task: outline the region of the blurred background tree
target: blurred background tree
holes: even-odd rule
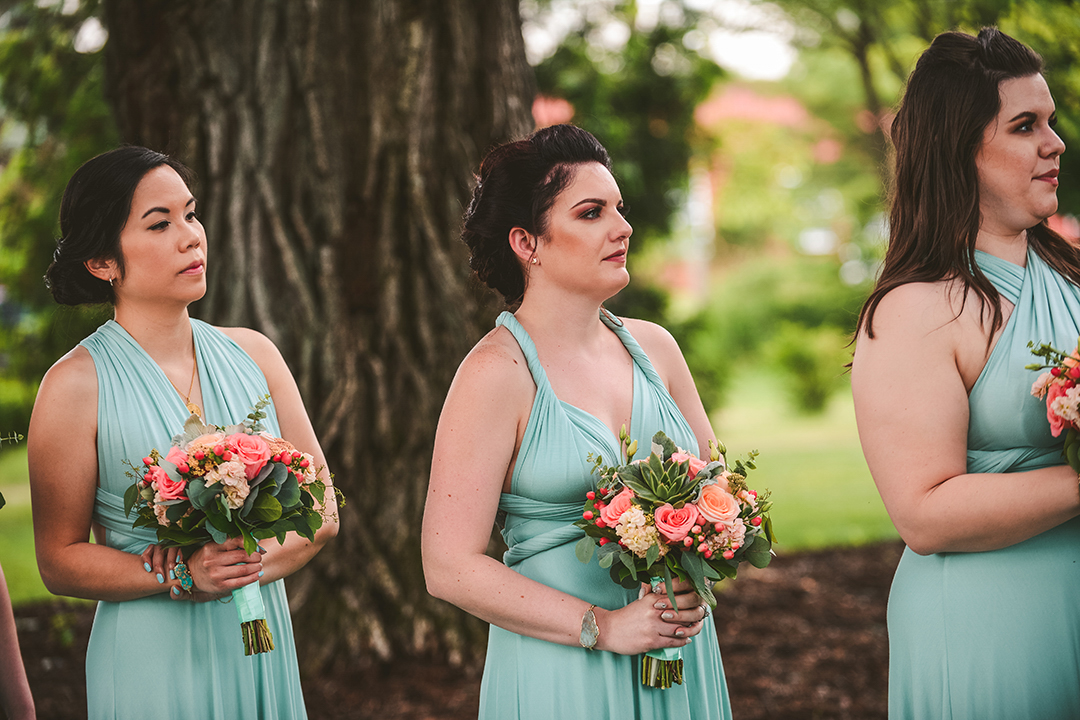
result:
[[[914,60],[938,31],[995,23],[1044,54],[1066,145],[1080,148],[1080,14],[1071,0],[1024,3],[1001,0],[775,0],[493,0],[316,2],[220,0],[0,0],[0,431],[24,431],[38,381],[46,368],[108,316],[108,309],[56,309],[41,281],[56,236],[59,198],[67,178],[82,161],[121,142],[143,143],[174,154],[198,170],[200,204],[213,252],[210,292],[192,312],[215,323],[250,325],[274,338],[294,371],[334,470],[350,499],[339,540],[289,584],[301,640],[308,668],[342,656],[360,662],[426,652],[469,664],[480,657],[484,628],[425,594],[416,546],[435,420],[453,369],[495,316],[491,298],[470,286],[456,232],[474,168],[490,145],[551,122],[572,121],[594,132],[609,149],[634,228],[630,288],[610,302],[615,311],[662,322],[677,336],[720,435],[761,449],[778,470],[769,482],[790,508],[826,500],[831,517],[856,487],[875,497],[855,441],[844,372],[850,333],[885,246],[890,117]],[[777,516],[787,548],[863,540],[892,532],[879,502],[869,529],[821,536],[821,523]],[[1079,152],[1063,155],[1058,226],[1075,234]],[[827,450],[826,430],[842,438],[843,455],[813,455]],[[776,423],[790,414],[809,434],[796,438]],[[772,42],[766,54],[753,53],[750,38]],[[852,467],[845,481],[831,467]]]

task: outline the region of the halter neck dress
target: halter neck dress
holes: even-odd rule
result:
[[[238,617],[233,603],[173,601],[163,594],[131,601],[98,603],[86,658],[88,717],[145,720],[212,718],[221,720],[306,717],[284,583],[279,580],[260,588],[276,649],[268,653],[245,656]],[[164,454],[189,415],[184,403],[161,369],[121,325],[111,319],[81,343],[93,357],[98,381],[98,486],[93,516],[105,529],[107,546],[138,555],[157,539],[153,530],[133,527],[123,508],[123,494],[133,481],[125,475],[125,460],[136,464],[155,447]],[[268,392],[266,380],[256,362],[230,338],[204,322],[191,319],[206,423],[225,426],[243,421],[253,405]],[[276,413],[270,405],[263,425],[269,433],[279,435]]]
[[[529,578],[606,609],[617,610],[637,598],[637,591],[622,589],[594,559],[587,565],[577,560],[573,546],[584,533],[570,523],[579,518],[587,491],[596,488],[588,453],[599,453],[609,462],[619,457],[619,441],[605,424],[591,414],[558,399],[550,385],[531,338],[512,313],[504,312],[496,322],[513,334],[523,352],[536,386],[536,395],[512,475],[510,493],[501,495],[499,508],[507,514],[502,534],[509,548],[504,557],[505,564]],[[481,691],[480,718],[495,720],[549,720],[553,718],[648,718],[658,720],[728,720],[731,715],[715,627],[710,616],[700,634],[683,650],[685,682],[665,690],[642,687],[640,679],[641,657],[554,644],[491,626]],[[646,449],[654,433],[662,429],[681,447],[697,452],[698,441],[650,361],[626,328],[602,315],[605,323],[617,335],[633,360],[633,404],[629,433]]]
[[[919,555],[906,548],[895,574],[888,607],[890,653],[889,716],[892,720],[1004,720],[1080,718],[1080,519],[1075,518],[1025,541],[997,551]],[[1044,402],[1029,394],[1037,374],[1024,368],[1035,360],[1026,343],[1050,343],[1063,352],[1075,347],[1080,331],[1080,289],[1049,266],[1030,248],[1024,268],[978,250],[976,263],[1001,294],[1015,306],[990,357],[969,396],[968,473],[1009,473],[1063,464],[1061,438],[1052,438]]]

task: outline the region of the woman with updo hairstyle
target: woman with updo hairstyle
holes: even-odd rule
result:
[[[1054,130],[1055,108],[1037,53],[994,28],[984,28],[976,37],[955,31],[939,35],[916,63],[891,130],[896,162],[888,249],[880,277],[861,313],[851,380],[859,431],[866,460],[891,518],[907,546],[896,571],[888,602],[890,719],[945,719],[1080,718],[1080,493],[1077,475],[1062,459],[1062,439],[1052,435],[1044,402],[1032,396],[1031,341],[1071,350],[1080,335],[1080,253],[1046,225],[1056,211],[1059,162],[1065,146]]]
[[[244,328],[216,328],[188,316],[188,306],[206,293],[207,243],[190,188],[190,172],[179,162],[144,147],[122,147],[91,159],[76,171],[65,190],[60,213],[61,234],[45,280],[58,303],[112,303],[115,315],[52,366],[42,381],[27,434],[36,552],[43,583],[55,594],[99,601],[86,657],[88,717],[125,719],[260,718],[306,717],[283,578],[303,566],[337,531],[336,518],[325,523],[312,543],[292,532],[284,543],[262,539],[259,551],[248,556],[238,538],[181,551],[158,547],[154,530],[133,527],[124,510],[123,493],[132,483],[126,462],[138,463],[153,447],[165,452],[193,412],[211,425],[226,426],[242,422],[259,399],[271,395],[264,429],[314,454],[317,466],[326,464],[293,378],[276,347],[263,335]],[[258,580],[275,646],[272,652],[246,657],[236,608],[228,601],[231,591]],[[178,578],[182,562],[195,583],[186,590]],[[334,515],[332,488],[328,488],[323,507]]]
[[[731,716],[715,627],[704,603],[686,582],[674,586],[677,607],[670,607],[663,591],[627,590],[613,582],[606,568],[578,562],[573,547],[584,533],[571,523],[580,517],[584,494],[595,487],[589,454],[620,458],[619,428],[625,426],[639,445],[647,448],[655,431],[663,429],[678,445],[705,456],[714,435],[684,358],[671,335],[653,323],[611,316],[601,305],[627,285],[626,255],[632,230],[605,150],[589,132],[561,124],[493,149],[483,161],[461,232],[478,278],[502,295],[509,308],[462,362],[445,402],[437,431],[422,533],[423,562],[429,591],[491,624],[482,686],[479,717],[497,720],[591,717],[714,720]],[[641,654],[660,648],[683,648],[685,683],[661,690],[641,686]],[[504,515],[502,533],[508,547],[502,563],[485,554],[496,515]]]

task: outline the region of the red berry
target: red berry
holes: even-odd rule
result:
[[[225,448],[222,444],[218,444],[214,446],[213,451],[216,455],[221,456],[225,453]]]
[[[303,459],[299,464],[301,468],[305,468],[309,467],[310,463],[307,459]]]
[[[226,450],[221,456],[223,461],[227,462],[231,461],[233,455],[231,451]]]
[[[200,450],[195,452],[193,456],[197,460],[203,460],[205,457],[205,453]]]
[[[591,511],[585,511],[583,514],[583,518],[587,520],[592,520],[594,516],[593,512]]]
[[[607,537],[603,537],[599,539],[599,545],[602,546],[606,544],[611,541]]]
[[[609,489],[605,487],[601,487],[600,490],[601,495],[605,496],[609,493]]]
[[[592,491],[588,491],[586,495],[587,499],[592,500],[596,498],[596,493]]]
[[[711,549],[706,549],[703,554],[706,559],[710,559],[713,555],[713,553]]]
[[[597,517],[596,521],[595,525],[599,528],[603,528],[607,526],[602,517]]]
[[[299,459],[302,455],[299,451],[294,451],[292,454],[292,458],[295,459]]]
[[[181,464],[176,467],[179,473],[186,474],[191,470],[187,464]]]
[[[1051,375],[1054,377],[1058,377],[1062,374],[1062,370],[1058,367],[1055,367],[1050,370]]]
[[[154,459],[148,456],[142,459],[143,464],[150,466],[155,464]]]
[[[760,516],[755,517],[751,519],[751,524],[755,526],[760,526],[762,522],[762,520]]]
[[[1080,378],[1080,366],[1074,366],[1069,369],[1067,373],[1070,378],[1076,379]]]

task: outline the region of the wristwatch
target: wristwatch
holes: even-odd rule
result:
[[[600,633],[593,610],[598,606],[591,604],[582,617],[580,639],[580,643],[583,648],[590,650],[594,649],[599,637]]]

